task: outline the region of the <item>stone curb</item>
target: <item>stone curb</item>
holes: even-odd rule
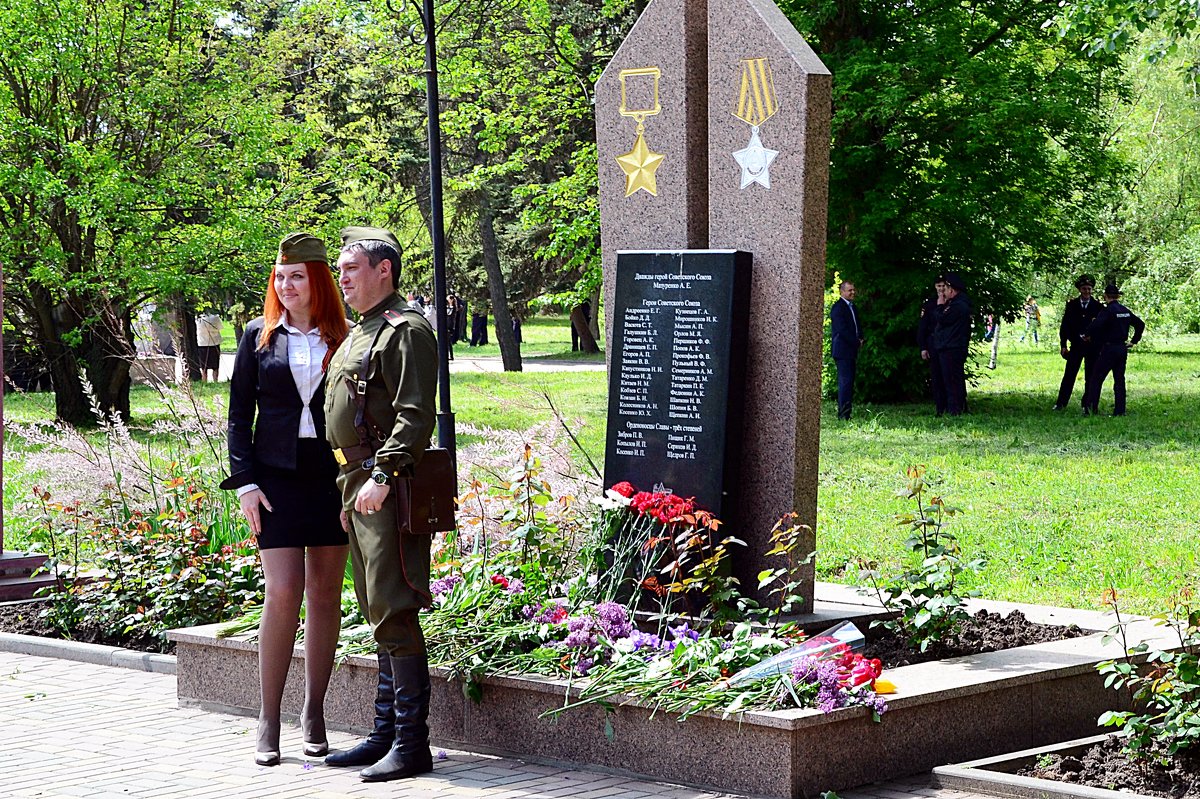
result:
[[[177,664],[176,655],[150,653],[110,646],[0,632],[0,651],[4,652],[62,659],[80,662],[172,675],[176,674]]]

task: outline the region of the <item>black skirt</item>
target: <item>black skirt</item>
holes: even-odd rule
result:
[[[341,497],[335,481],[337,469],[331,457],[328,443],[319,439],[300,438],[297,445],[297,470],[287,470],[255,465],[256,482],[273,508],[270,512],[263,509],[260,515],[262,531],[258,537],[259,549],[348,545],[348,538],[340,523]]]

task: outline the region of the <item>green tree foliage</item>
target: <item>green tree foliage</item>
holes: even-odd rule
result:
[[[201,296],[205,290],[235,282],[239,267],[261,269],[281,225],[311,210],[309,179],[297,156],[312,147],[305,129],[281,117],[276,95],[281,82],[264,43],[235,15],[206,0],[147,5],[129,0],[13,0],[0,9],[0,254],[6,265],[6,311],[16,328],[28,330],[50,365],[59,417],[78,424],[92,421],[80,380],[81,368],[93,385],[101,407],[127,415],[133,310],[148,297]]]
[[[1114,117],[1113,146],[1132,164],[1129,179],[1111,193],[1099,238],[1087,244],[1076,260],[1095,264],[1099,277],[1119,283],[1126,293],[1125,301],[1145,318],[1152,331],[1169,334],[1200,331],[1200,163],[1200,127],[1197,123],[1200,102],[1194,76],[1186,68],[1191,56],[1179,52],[1151,66],[1146,55],[1159,44],[1156,36],[1151,36],[1125,56],[1130,91],[1127,100],[1118,104]]]
[[[1194,37],[1200,23],[1200,2],[1196,0],[1079,0],[1063,3],[1061,13],[1047,24],[1056,28],[1060,35],[1082,41],[1082,48],[1090,55],[1121,52],[1136,41],[1146,45],[1142,56],[1151,63],[1156,63],[1178,52],[1181,44]],[[1191,66],[1194,70],[1196,63],[1194,57]]]
[[[977,309],[994,309],[1011,318],[1024,296],[1024,284],[1035,272],[1061,272],[1068,251],[1095,230],[1101,188],[1120,174],[1120,161],[1107,145],[1104,98],[1116,91],[1119,72],[1107,61],[1089,59],[1042,28],[1041,3],[1015,0],[985,4],[944,3],[927,0],[898,4],[843,0],[791,0],[782,6],[835,74],[828,267],[858,285],[869,344],[860,356],[860,389],[875,401],[920,395],[925,373],[914,344],[919,308],[938,272],[953,269],[963,274]]]

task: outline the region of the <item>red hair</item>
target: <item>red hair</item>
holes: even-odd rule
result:
[[[321,369],[326,370],[333,353],[348,335],[348,326],[342,301],[328,265],[322,262],[311,261],[305,263],[310,286],[311,305],[310,310],[311,319],[328,348]],[[264,324],[258,342],[259,351],[266,347],[285,310],[274,288],[275,267],[272,267],[265,294],[263,312]]]

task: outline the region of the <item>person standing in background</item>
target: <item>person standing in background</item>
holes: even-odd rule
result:
[[[933,340],[933,334],[941,308],[946,302],[946,284],[944,278],[939,275],[934,284],[935,296],[926,300],[922,305],[917,337],[922,359],[929,363],[933,399],[935,406],[935,415],[939,417],[946,412],[946,390],[941,371],[941,366]]]
[[[856,293],[855,285],[848,281],[842,281],[839,286],[839,299],[833,303],[830,310],[831,354],[836,366],[837,376],[837,418],[844,421],[851,419],[853,399],[853,387],[858,353],[863,341],[861,322],[853,303]]]
[[[1033,295],[1028,295],[1023,309],[1023,313],[1025,318],[1025,330],[1020,339],[1021,343],[1025,341],[1027,336],[1032,334],[1032,341],[1035,346],[1039,344],[1039,331],[1041,318],[1040,309]]]
[[[1089,325],[1084,336],[1084,341],[1094,343],[1097,349],[1098,357],[1092,380],[1085,390],[1083,415],[1097,414],[1100,395],[1105,381],[1110,371],[1113,376],[1114,405],[1113,416],[1124,416],[1126,412],[1126,392],[1125,375],[1128,351],[1141,340],[1145,329],[1144,321],[1118,301],[1121,293],[1116,284],[1108,284],[1105,289],[1106,306]],[[1127,341],[1131,327],[1134,332],[1131,340]]]
[[[196,318],[196,333],[201,379],[210,382],[217,382],[219,375],[222,319],[211,309]]]
[[[1101,304],[1093,295],[1095,280],[1089,275],[1081,275],[1075,283],[1079,296],[1067,302],[1060,324],[1059,332],[1061,357],[1066,361],[1062,380],[1053,410],[1058,411],[1067,408],[1082,362],[1084,370],[1084,394],[1086,398],[1087,387],[1094,374],[1096,344],[1083,340],[1088,328],[1100,312]]]
[[[944,276],[946,301],[936,312],[936,323],[932,336],[933,343],[938,353],[939,363],[946,390],[946,413],[951,416],[959,416],[966,411],[966,388],[965,365],[970,343],[972,307],[966,292],[965,284],[958,274],[951,272]]]

